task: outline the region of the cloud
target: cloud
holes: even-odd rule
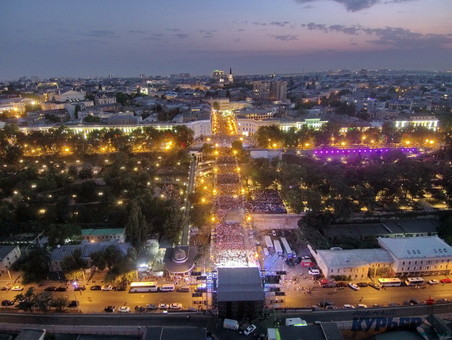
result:
[[[160,41],[163,36],[163,34],[159,33],[154,33],[149,37],[144,38],[147,40]]]
[[[181,34],[175,34],[173,35],[180,39],[185,39],[189,37],[189,36],[188,34],[184,34],[180,33]]]
[[[411,48],[415,49],[420,48],[442,48],[447,47],[452,44],[452,34],[423,34],[398,27],[370,28],[357,25],[350,26],[340,25],[332,25],[328,26],[323,24],[310,23],[300,25],[310,30],[318,30],[326,33],[333,32],[339,32],[348,35],[357,35],[364,34],[375,38],[366,41],[374,45],[392,46],[402,48]]]
[[[241,28],[236,30],[239,32],[242,32],[246,30],[243,28]]]
[[[291,41],[298,40],[297,36],[293,35],[273,35],[274,38],[281,41]]]
[[[92,30],[88,32],[84,34],[84,35],[97,38],[116,38],[118,37],[113,31],[109,30]]]
[[[310,30],[318,30],[326,32],[328,32],[327,26],[323,24],[317,24],[310,22],[312,23],[304,24],[303,24],[300,26],[308,28]]]
[[[285,27],[291,24],[290,23],[289,21],[273,21],[271,22],[267,22],[269,23],[263,22],[255,22],[251,23],[254,25],[261,26],[270,26]]]
[[[216,29],[211,29],[213,30],[200,30],[199,32],[204,35],[202,36],[205,38],[212,38],[213,34],[213,33],[217,31]]]
[[[128,33],[131,34],[143,34],[147,33],[147,31],[139,30],[129,30]]]
[[[182,31],[178,28],[166,28],[167,31],[174,32],[179,32]]]
[[[405,2],[416,1],[418,0],[329,0],[334,1],[338,3],[343,5],[348,11],[354,12],[369,8],[375,5],[382,4],[400,3]],[[299,3],[303,4],[315,2],[320,1],[325,1],[323,0],[294,0]]]

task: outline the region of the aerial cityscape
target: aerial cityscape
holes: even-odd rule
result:
[[[0,15],[2,54],[0,66],[0,333],[1,339],[283,339],[452,339],[452,63],[452,2],[445,0],[305,0],[191,3],[177,0],[163,2],[41,1],[5,2]]]

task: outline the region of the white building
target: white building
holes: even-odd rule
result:
[[[81,235],[83,239],[88,241],[92,243],[102,242],[115,241],[119,243],[124,243],[126,238],[125,233],[125,228],[105,228],[101,229],[82,229],[82,233]]]
[[[21,254],[19,246],[12,246],[6,245],[4,246],[0,246],[0,271],[5,271],[9,269],[19,258]]]
[[[427,128],[431,130],[436,131],[438,127],[439,121],[436,117],[432,116],[414,116],[407,120],[403,120],[397,119],[395,122],[395,128],[400,129],[411,126],[412,127],[417,127],[419,126]]]
[[[369,276],[384,276],[391,268],[393,260],[389,252],[383,249],[364,249],[342,250],[314,250],[311,246],[307,245],[311,252],[323,274],[327,278],[338,276],[343,276],[350,277],[351,280],[364,280]]]
[[[378,242],[380,246],[388,251],[393,259],[392,269],[395,274],[401,276],[412,276],[435,275],[443,274],[447,275],[450,273],[452,265],[452,247],[450,246],[437,236],[425,236],[423,237],[395,238],[378,238]]]

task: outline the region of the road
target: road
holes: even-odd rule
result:
[[[353,290],[348,287],[340,290],[333,288],[322,288],[316,285],[311,284],[312,289],[310,295],[292,286],[286,287],[285,292],[287,296],[279,297],[271,297],[268,299],[283,298],[284,304],[272,307],[292,308],[316,305],[322,301],[327,301],[332,302],[339,307],[345,304],[352,304],[356,306],[359,303],[368,305],[369,307],[375,304],[386,305],[390,303],[396,303],[403,304],[403,302],[412,299],[416,299],[423,302],[431,297],[435,300],[445,298],[452,302],[452,284],[440,284],[433,286],[425,285],[421,288],[409,287],[404,286],[398,287],[388,287],[379,291],[369,287],[362,288],[358,291]]]
[[[189,200],[189,195],[193,192],[196,172],[197,161],[196,157],[193,157],[190,164],[189,175],[187,189],[185,197],[184,210],[184,224],[185,224],[183,228],[182,233],[180,244],[183,245],[189,245],[189,233],[190,229],[189,220],[189,214],[191,206],[191,202]]]
[[[99,313],[104,312],[105,306],[114,306],[117,308],[121,306],[129,306],[133,311],[135,306],[145,306],[148,304],[157,304],[164,303],[168,304],[175,303],[182,303],[184,309],[192,308],[197,308],[198,304],[193,304],[193,300],[201,300],[198,298],[192,298],[192,293],[182,292],[175,292],[135,293],[128,293],[128,291],[93,291],[89,290],[75,292],[71,288],[66,292],[52,292],[52,296],[57,297],[66,297],[70,300],[77,300],[79,303],[79,310],[84,313]],[[13,299],[20,292],[2,291],[0,295],[2,299]],[[9,309],[15,309],[12,305]]]

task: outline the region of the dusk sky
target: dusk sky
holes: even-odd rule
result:
[[[195,75],[210,74],[214,69],[233,70],[235,74],[282,73],[294,73],[332,69],[375,69],[382,68],[399,69],[452,70],[452,0],[185,0],[81,0],[75,1],[57,0],[3,0],[0,8],[0,79],[5,80],[26,76],[52,77],[71,76],[89,77],[113,75],[117,76],[162,75],[185,72]]]

